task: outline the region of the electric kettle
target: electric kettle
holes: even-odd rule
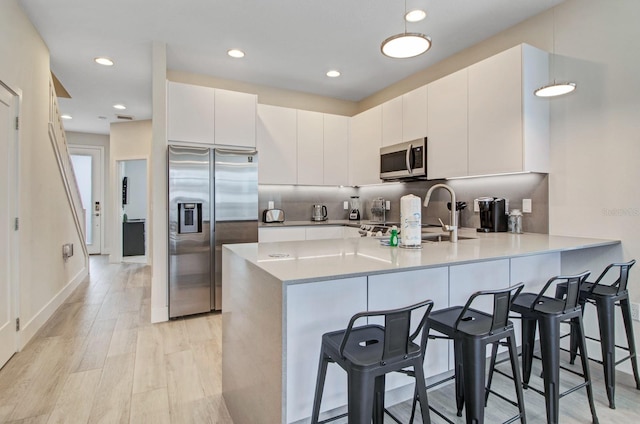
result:
[[[327,209],[325,205],[319,204],[314,204],[312,207],[312,216],[311,220],[314,221],[322,221],[327,220]]]

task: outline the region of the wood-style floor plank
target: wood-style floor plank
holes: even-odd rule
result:
[[[102,369],[94,369],[88,371],[73,373],[67,379],[62,389],[62,391],[46,424],[79,423],[86,423],[89,417],[94,400],[94,398],[100,379],[102,373]]]
[[[140,393],[133,394],[131,406],[131,423],[150,424],[167,424],[171,423],[168,393],[167,388],[163,388]]]

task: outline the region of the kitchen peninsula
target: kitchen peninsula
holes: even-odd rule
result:
[[[619,241],[531,234],[492,233],[479,235],[473,229],[461,229],[459,243],[425,242],[422,249],[414,250],[383,246],[376,238],[355,238],[227,245],[223,246],[223,354],[222,361],[223,395],[234,423],[292,423],[310,417],[322,333],[346,327],[350,317],[359,311],[387,309],[411,304],[424,299],[434,299],[436,309],[462,304],[475,291],[509,286],[524,281],[527,291],[538,292],[550,276],[598,267],[604,262],[619,260],[622,253]],[[344,408],[346,401],[346,374],[338,367],[329,367],[322,404],[322,411]],[[425,376],[431,377],[448,372],[452,367],[448,342],[434,341],[429,343],[425,364]],[[387,404],[409,399],[414,388],[412,380],[404,376],[392,375],[387,378]],[[481,309],[491,307],[481,304],[475,305]]]

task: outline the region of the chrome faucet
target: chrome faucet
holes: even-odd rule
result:
[[[424,207],[427,207],[432,193],[435,189],[440,188],[446,189],[450,193],[451,199],[450,224],[448,225],[443,224],[441,220],[442,227],[444,231],[448,231],[450,234],[450,243],[457,243],[458,239],[458,229],[456,219],[456,197],[455,193],[452,188],[445,184],[440,183],[432,186],[428,191],[426,195],[424,203]]]

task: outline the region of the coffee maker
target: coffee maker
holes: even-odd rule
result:
[[[478,198],[479,213],[480,215],[480,228],[477,229],[478,232],[506,232],[508,228],[508,217],[506,213],[506,201],[504,198],[488,197]]]

